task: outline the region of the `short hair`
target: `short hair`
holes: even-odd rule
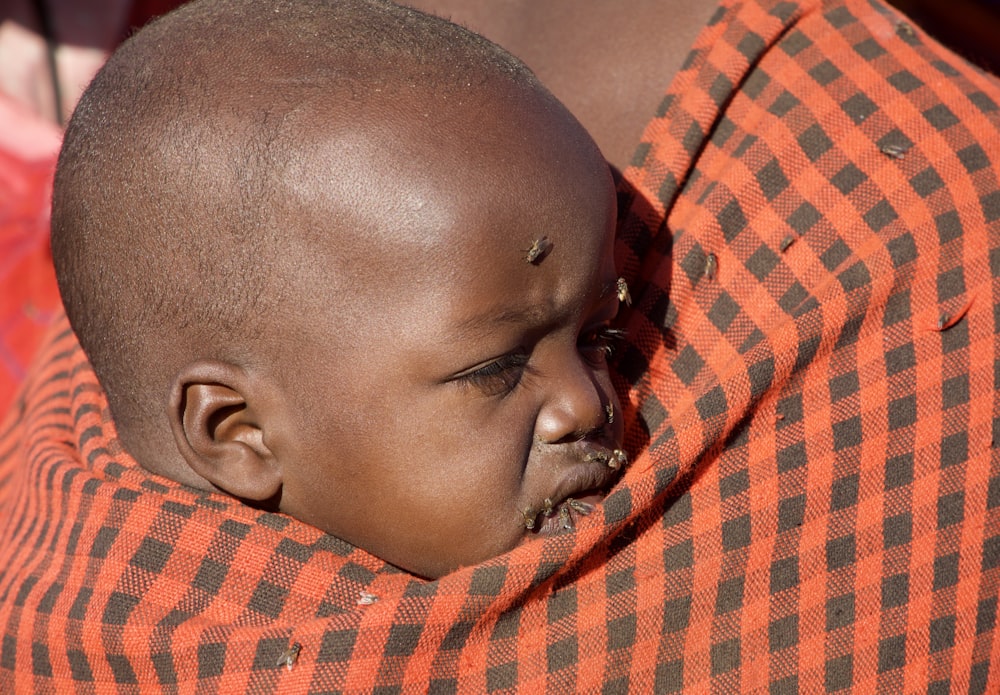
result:
[[[138,425],[152,417],[150,399],[165,396],[160,354],[193,345],[251,344],[266,326],[266,316],[276,284],[262,258],[281,247],[281,225],[273,219],[274,176],[290,154],[281,136],[283,117],[307,102],[337,94],[356,102],[384,88],[449,90],[498,78],[540,89],[532,73],[519,61],[486,39],[444,20],[381,0],[196,0],[146,26],[118,49],[85,92],[67,128],[55,176],[52,218],[52,248],[59,285],[70,322],[106,391],[118,425]]]

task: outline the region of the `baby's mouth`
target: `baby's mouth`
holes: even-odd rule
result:
[[[616,449],[612,451],[604,450],[599,450],[586,454],[584,458],[585,461],[596,461],[605,465],[612,470],[618,470],[627,464],[627,454],[621,449]]]
[[[568,495],[566,489],[558,490],[556,495],[545,498],[538,508],[528,507],[521,511],[525,529],[530,533],[551,535],[573,531],[580,519],[589,515],[604,497],[607,489],[627,462],[627,454],[622,450],[587,445],[581,453],[581,459],[588,466],[570,479],[575,481],[568,484]]]

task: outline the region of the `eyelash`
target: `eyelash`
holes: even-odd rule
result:
[[[488,396],[494,396],[505,395],[511,392],[520,382],[527,367],[529,355],[525,353],[512,353],[501,357],[461,377],[462,381],[478,389]]]
[[[486,396],[504,396],[512,392],[519,384],[528,370],[529,353],[512,353],[503,356],[471,372],[460,377],[463,382],[478,389]],[[597,350],[599,354],[592,362],[598,366],[614,353],[614,344],[623,339],[626,334],[624,330],[603,326],[581,339],[580,349],[589,351]]]

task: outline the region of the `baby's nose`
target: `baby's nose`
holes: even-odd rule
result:
[[[609,420],[609,411],[604,396],[606,392],[599,375],[579,358],[561,366],[551,378],[550,394],[537,418],[535,432],[537,439],[543,443],[552,444],[583,439],[605,427]]]

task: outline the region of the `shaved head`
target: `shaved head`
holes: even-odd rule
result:
[[[614,252],[616,197],[611,173],[599,149],[577,120],[516,60],[486,40],[447,22],[379,0],[197,0],[145,28],[120,48],[84,94],[65,136],[54,187],[53,250],[68,316],[107,394],[122,444],[144,469],[199,490],[224,492],[251,505],[297,518],[420,576],[435,577],[513,549],[530,535],[559,532],[553,504],[570,516],[600,500],[624,460],[622,421],[606,358],[618,305]]]
[[[149,25],[123,44],[85,92],[67,129],[55,179],[51,245],[67,314],[103,385],[125,443],[142,462],[142,448],[163,443],[150,435],[176,371],[193,358],[245,363],[253,360],[261,341],[273,339],[276,311],[309,257],[309,216],[288,217],[322,189],[338,190],[338,145],[357,171],[354,129],[363,122],[427,118],[426,105],[460,101],[465,94],[496,90],[543,91],[523,64],[489,42],[450,23],[379,0],[217,0],[195,1]],[[329,154],[326,181],[314,176],[317,142]],[[358,234],[364,226],[356,212],[349,221]],[[346,253],[343,269],[354,260]]]

